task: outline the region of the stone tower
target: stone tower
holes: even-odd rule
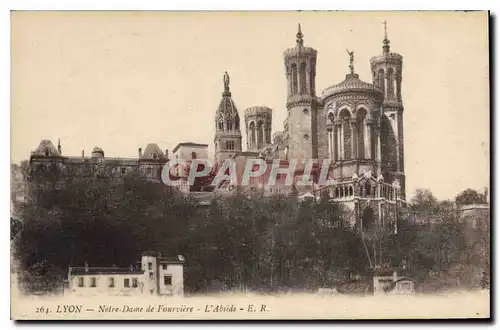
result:
[[[402,196],[405,196],[404,152],[403,123],[403,112],[404,108],[401,93],[401,88],[403,57],[399,54],[390,52],[390,42],[387,35],[387,25],[384,21],[385,36],[383,42],[383,51],[382,55],[374,57],[370,60],[373,82],[376,86],[383,90],[384,94],[384,98],[381,111],[380,122],[380,171],[387,182],[393,182],[397,180],[400,186]]]
[[[264,106],[257,106],[246,109],[244,115],[245,119],[245,123],[247,138],[247,151],[259,151],[267,145],[272,143],[271,139],[272,117],[272,109]]]
[[[240,118],[235,104],[231,97],[231,93],[229,88],[230,78],[226,71],[223,78],[224,86],[224,90],[222,94],[222,99],[216,112],[215,121],[215,135],[214,139],[215,149],[215,161],[219,162],[232,157],[237,153],[242,151],[242,137],[240,129]]]
[[[284,134],[284,139],[288,149],[287,154],[288,160],[298,160],[297,167],[300,167],[301,161],[308,159],[317,157],[317,112],[315,82],[317,54],[316,50],[312,48],[304,46],[303,36],[299,23],[296,43],[295,47],[289,49],[284,52],[284,58],[287,81],[287,107],[288,113],[285,121]]]

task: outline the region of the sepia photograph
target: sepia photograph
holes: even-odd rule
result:
[[[10,242],[11,320],[354,320],[490,318],[491,257],[490,196],[490,13],[486,11],[14,11],[10,12]]]

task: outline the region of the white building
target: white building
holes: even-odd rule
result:
[[[185,260],[181,255],[174,259],[161,257],[160,253],[154,252],[143,252],[139,267],[122,268],[116,267],[90,267],[87,265],[84,267],[70,267],[68,277],[68,287],[67,291],[71,294],[82,296],[105,295],[130,296],[141,295],[176,296],[183,296],[184,290],[183,268]]]

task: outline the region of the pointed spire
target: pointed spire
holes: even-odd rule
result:
[[[62,152],[61,153],[62,150],[60,142],[60,138],[58,138],[58,144],[57,148],[60,155]]]
[[[300,46],[304,45],[303,44],[303,35],[301,30],[301,26],[299,22],[298,27],[298,31],[296,35],[297,39],[297,44]]]
[[[231,96],[231,95],[229,87],[230,82],[230,78],[227,72],[228,71],[225,71],[223,79],[224,85],[224,91],[222,95],[225,96]]]
[[[388,38],[387,29],[387,21],[384,20],[383,25],[384,23],[384,33],[383,48],[383,52],[384,54],[388,54],[390,51],[390,42]]]

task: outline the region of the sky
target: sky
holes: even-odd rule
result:
[[[488,13],[473,12],[153,12],[14,12],[11,17],[11,162],[26,160],[42,139],[61,140],[63,155],[78,156],[83,148],[88,155],[95,146],[101,147],[107,157],[136,157],[138,148],[154,141],[163,149],[173,150],[179,142],[207,143],[213,153],[214,118],[223,90],[223,75],[226,70],[231,78],[231,92],[242,119],[245,108],[262,104],[273,109],[273,133],[282,129],[286,114],[286,82],[282,52],[294,46],[298,22],[302,27],[305,45],[318,51],[316,83],[318,94],[324,89],[343,80],[348,71],[349,59],[345,49],[353,50],[355,70],[362,80],[371,82],[369,59],[382,53],[383,21],[387,21],[391,50],[403,56],[402,94],[404,105],[405,168],[408,197],[418,188],[428,188],[440,199],[454,198],[460,191],[469,188],[480,190],[490,185]]]

